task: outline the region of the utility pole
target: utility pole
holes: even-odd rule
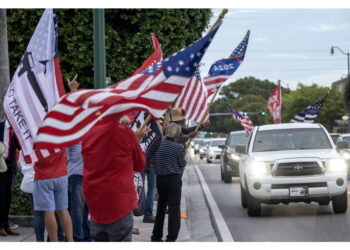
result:
[[[93,38],[94,56],[94,83],[95,89],[102,88],[106,88],[106,67],[105,44],[105,20],[104,16],[105,14],[104,9],[93,9],[93,34],[94,40]]]
[[[7,28],[7,26],[6,9],[0,9],[0,119],[2,118],[4,113],[3,104],[3,100],[10,82],[9,64],[8,49]]]

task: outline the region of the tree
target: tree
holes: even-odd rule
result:
[[[168,56],[193,42],[201,37],[204,30],[208,25],[212,13],[210,9],[106,9],[105,13],[106,27],[106,67],[107,75],[111,77],[114,83],[126,78],[132,74],[153,51],[153,47],[150,36],[150,32],[155,32],[162,46],[164,56]],[[75,73],[79,73],[79,80],[82,88],[93,88],[93,30],[92,26],[93,14],[92,9],[58,9],[59,49],[62,72],[64,77],[72,77]],[[12,76],[23,54],[43,11],[42,9],[8,9],[8,27],[11,72]]]
[[[248,95],[246,94],[258,95],[262,97],[267,100],[276,86],[276,84],[268,80],[263,80],[257,79],[251,76],[252,77],[246,77],[238,80],[234,82],[222,87],[221,94],[222,95],[230,99],[237,99],[241,96]],[[286,89],[282,87],[282,93],[283,93],[290,91]]]
[[[315,121],[316,123],[320,123],[326,127],[330,132],[334,125],[334,121],[341,118],[345,111],[344,107],[344,103],[341,95],[334,86],[332,89],[325,87],[320,87],[314,83],[312,86],[306,86],[300,83],[295,91],[293,91],[283,97],[282,116],[282,122],[288,122],[296,115],[300,112],[304,110],[315,101],[327,95],[328,91],[329,94],[317,117]]]
[[[265,116],[260,113],[265,111],[267,101],[272,92],[276,88],[276,84],[267,80],[262,80],[252,77],[246,77],[233,82],[232,82],[222,88],[220,92],[220,98],[213,103],[210,109],[210,113],[226,113],[230,111],[224,101],[231,103],[234,109],[244,112],[258,112],[255,114],[248,114],[254,125],[261,125],[274,122],[271,115],[266,114]],[[210,119],[211,122],[210,131],[221,132],[228,132],[238,130],[243,130],[243,127],[238,123],[234,122],[231,116],[211,116]],[[282,88],[282,93],[288,93],[289,89]]]
[[[223,87],[220,93],[221,98],[214,102],[210,109],[210,113],[223,113],[230,112],[225,102],[226,101],[232,104],[233,108],[245,112],[258,112],[255,114],[248,114],[254,125],[272,124],[273,120],[272,116],[267,110],[265,116],[260,113],[265,111],[267,101],[272,91],[277,86],[273,82],[266,80],[260,80],[253,77],[246,77],[231,83]],[[334,121],[341,118],[345,111],[344,107],[344,103],[340,93],[335,88],[321,87],[315,84],[311,86],[307,86],[300,83],[296,90],[292,91],[288,89],[282,88],[282,122],[287,123],[297,114],[315,101],[325,96],[329,92],[327,99],[316,119],[315,122],[320,123],[326,127],[330,132],[334,125]],[[219,132],[227,132],[244,129],[240,124],[234,122],[231,116],[210,116],[211,124],[210,131]]]

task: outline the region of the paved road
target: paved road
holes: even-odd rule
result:
[[[337,241],[350,242],[350,208],[346,214],[333,214],[331,206],[320,206],[316,203],[307,204],[305,203],[292,203],[288,205],[262,205],[262,215],[259,217],[249,217],[245,209],[240,206],[240,193],[239,178],[233,178],[233,183],[229,184],[224,184],[220,179],[220,164],[207,164],[205,159],[200,161],[198,157],[195,157],[195,161],[199,167],[220,210],[235,241],[248,242],[256,241],[260,242],[273,241],[309,242],[326,241]]]

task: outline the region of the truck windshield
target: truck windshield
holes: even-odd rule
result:
[[[332,146],[325,132],[320,128],[301,128],[299,129],[288,129],[272,130],[258,131],[254,141],[253,152],[273,151],[292,150],[317,149],[332,149]]]

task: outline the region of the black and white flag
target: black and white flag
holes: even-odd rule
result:
[[[313,123],[321,109],[321,108],[325,101],[328,95],[328,93],[326,96],[321,98],[310,105],[303,111],[298,114],[293,118],[290,121],[290,123]]]

